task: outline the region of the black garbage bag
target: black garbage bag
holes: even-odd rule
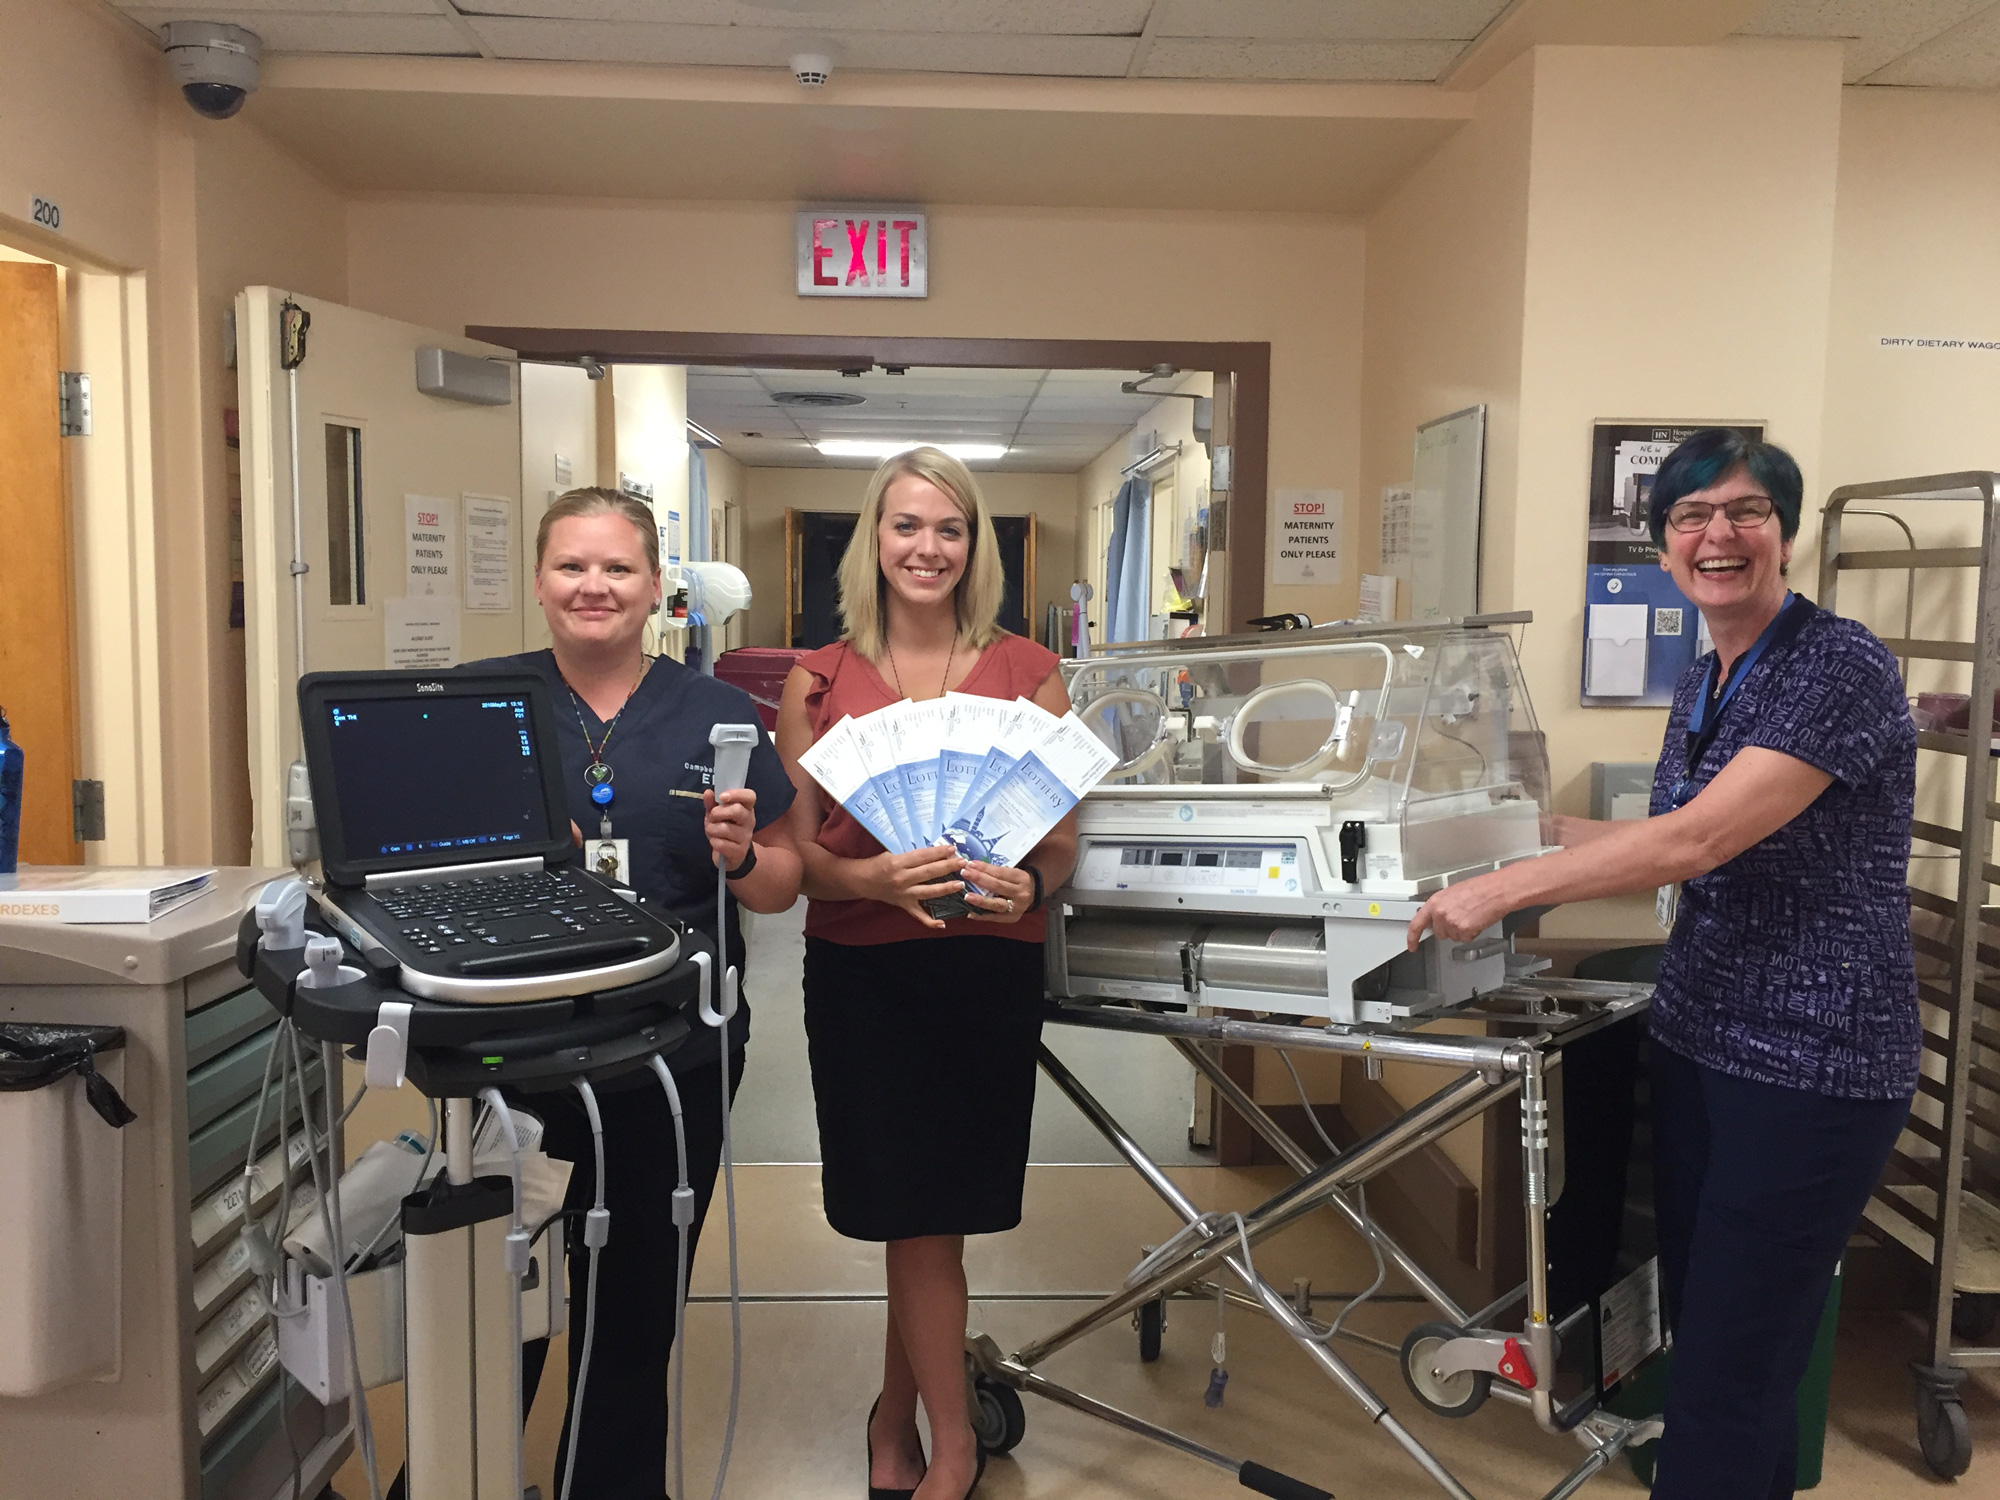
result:
[[[124,1048],[126,1037],[123,1027],[0,1023],[0,1092],[21,1092],[47,1087],[73,1072],[82,1078],[88,1102],[109,1125],[120,1129],[138,1118],[110,1082],[95,1070],[96,1054]]]

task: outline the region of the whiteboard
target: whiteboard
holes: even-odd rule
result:
[[[1483,450],[1485,407],[1481,404],[1422,424],[1415,433],[1410,530],[1411,618],[1419,622],[1464,617],[1479,613],[1480,550],[1483,521]]]

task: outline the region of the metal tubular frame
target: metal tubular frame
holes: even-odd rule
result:
[[[1527,1040],[1334,1029],[1132,1009],[1122,1006],[1054,1002],[1047,1017],[1057,1023],[1162,1036],[1177,1048],[1299,1175],[1296,1181],[1241,1217],[1242,1233],[1213,1224],[1046,1045],[1039,1051],[1042,1071],[1193,1232],[1190,1241],[1056,1330],[1006,1355],[984,1335],[968,1336],[968,1363],[977,1376],[1057,1402],[1235,1472],[1241,1461],[1048,1379],[1035,1368],[1065,1347],[1154,1301],[1194,1289],[1264,1313],[1454,1500],[1474,1500],[1469,1490],[1399,1421],[1357,1372],[1330,1348],[1329,1328],[1312,1320],[1260,1276],[1245,1251],[1320,1208],[1331,1207],[1355,1232],[1373,1235],[1383,1252],[1438,1311],[1462,1329],[1479,1326],[1392,1238],[1369,1225],[1347,1191],[1518,1091],[1521,1110],[1529,1266],[1528,1282],[1478,1315],[1481,1319],[1527,1297],[1525,1336],[1535,1368],[1545,1376],[1528,1392],[1495,1380],[1492,1393],[1530,1408],[1545,1431],[1572,1431],[1591,1451],[1544,1499],[1565,1500],[1626,1447],[1659,1436],[1659,1421],[1625,1419],[1600,1410],[1558,1413],[1546,1377],[1556,1366],[1548,1296],[1544,1215],[1548,1204],[1548,1132],[1544,1064],[1551,1033]],[[1203,1040],[1327,1051],[1459,1069],[1460,1075],[1368,1137],[1316,1164],[1199,1044]],[[1646,1004],[1647,986],[1561,984],[1566,998],[1595,995],[1602,1012],[1577,1019],[1560,1040],[1583,1035]],[[1381,1340],[1340,1331],[1345,1341],[1395,1355]]]
[[[1936,1213],[1918,1228],[1927,1231],[1933,1276],[1929,1366],[1917,1366],[1918,1400],[1955,1404],[1966,1367],[2000,1365],[2000,1347],[1953,1347],[1952,1317],[1974,1099],[1972,1069],[1982,1001],[1978,993],[1982,913],[1993,877],[1993,824],[2000,811],[1993,797],[1993,756],[1988,753],[1989,718],[2000,687],[2000,473],[1970,471],[1836,488],[1824,506],[1820,590],[1823,607],[1834,610],[1839,574],[1859,569],[1908,571],[1913,588],[1916,569],[1965,568],[1977,569],[1976,629],[1972,643],[1902,639],[1884,642],[1898,657],[1971,662],[1967,735],[1920,733],[1920,747],[1964,755],[1965,765],[1960,826],[1957,831],[1919,823],[1917,837],[1956,849],[1958,860],[1948,1014],[1939,1159],[1926,1175],[1937,1194]],[[1849,508],[1855,501],[1980,503],[1982,511],[1979,547],[1914,548],[1901,553],[1841,550],[1843,514],[1886,514]],[[1894,1195],[1878,1191],[1877,1197],[1894,1213],[1918,1222],[1918,1214]]]

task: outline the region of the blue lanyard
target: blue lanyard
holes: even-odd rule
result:
[[[1720,668],[1719,654],[1712,660],[1700,693],[1687,721],[1684,772],[1672,790],[1671,805],[1676,809],[1691,800],[1696,790],[1694,779],[1697,768],[1718,735],[1724,714],[1737,692],[1768,648],[1795,635],[1812,613],[1813,605],[1789,590],[1779,612],[1737,664],[1717,699],[1714,692]]]

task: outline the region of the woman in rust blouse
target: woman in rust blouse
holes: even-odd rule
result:
[[[840,573],[843,640],[803,657],[787,679],[777,744],[799,792],[790,815],[804,856],[807,910],[804,994],[828,1222],[844,1236],[885,1243],[888,1301],[883,1386],[866,1431],[871,1499],[959,1500],[970,1495],[985,1461],[971,1432],[962,1357],[967,1308],[963,1237],[1013,1228],[1020,1218],[1043,1000],[1041,895],[1066,881],[1075,857],[1074,821],[1067,819],[1015,868],[968,863],[944,847],[893,855],[799,769],[798,756],[840,718],[949,692],[1033,700],[1056,715],[1070,708],[1054,654],[997,626],[1004,582],[993,527],[973,477],[961,463],[935,448],[918,448],[886,460],[871,479]],[[920,903],[963,890],[975,914],[939,922]],[[915,1418],[921,1396],[933,1439],[927,1466]]]

